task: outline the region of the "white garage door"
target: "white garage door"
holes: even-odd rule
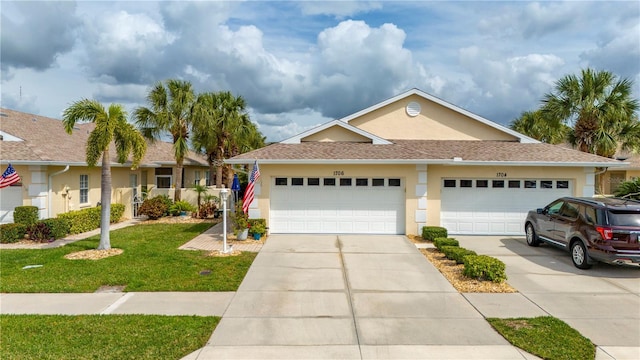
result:
[[[0,223],[13,223],[13,213],[15,207],[23,205],[22,200],[22,186],[11,186],[0,189]]]
[[[360,178],[330,177],[325,178],[311,177],[276,177],[271,179],[270,211],[269,228],[271,233],[345,233],[368,234],[403,234],[405,219],[404,181],[397,178]]]
[[[524,221],[529,210],[540,208],[559,197],[573,195],[571,181],[560,179],[511,179],[507,180],[483,179],[444,179],[442,185],[441,224],[451,234],[518,235],[524,233]]]

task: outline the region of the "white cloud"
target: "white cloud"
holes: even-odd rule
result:
[[[325,15],[334,16],[339,19],[365,12],[381,9],[383,5],[381,2],[371,1],[337,1],[315,0],[308,1],[301,1],[297,3],[304,15]]]

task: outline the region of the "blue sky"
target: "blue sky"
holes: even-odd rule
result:
[[[175,77],[191,81],[198,92],[227,90],[246,99],[251,117],[270,141],[278,141],[325,122],[348,115],[415,87],[500,124],[507,124],[523,112],[537,108],[543,95],[552,90],[555,81],[566,74],[578,74],[584,67],[607,70],[634,81],[634,97],[640,95],[640,1],[575,1],[565,2],[493,1],[379,1],[375,2],[317,1],[209,1],[187,2],[123,1],[112,2],[68,1],[18,2],[1,0],[1,95],[2,107],[58,118],[70,102],[89,97],[107,104],[114,102],[123,104],[130,111],[145,104],[146,93],[155,82]]]

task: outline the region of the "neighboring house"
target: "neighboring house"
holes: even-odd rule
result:
[[[640,155],[635,155],[625,154],[616,156],[617,159],[627,162],[629,164],[621,168],[609,169],[601,175],[603,178],[603,191],[605,195],[613,195],[620,184],[626,181],[631,181],[640,178]]]
[[[0,223],[13,222],[13,210],[16,206],[29,205],[38,206],[41,219],[53,217],[60,213],[76,210],[97,205],[100,200],[101,174],[101,162],[95,167],[89,168],[86,163],[86,144],[89,134],[95,128],[93,123],[77,124],[71,136],[65,132],[62,121],[41,116],[0,108],[0,166],[3,172],[10,162],[23,180],[17,184],[0,190]],[[117,163],[115,149],[113,145],[110,152],[112,159],[112,202],[124,204],[126,208],[124,216],[131,219],[134,215],[134,200],[140,201],[143,193],[150,191],[150,195],[167,194],[173,198],[175,163],[172,144],[158,141],[150,144],[138,170],[131,170],[131,161],[124,164]],[[197,182],[205,185],[209,170],[205,158],[190,151],[184,162],[183,188],[188,188]],[[182,191],[182,198],[195,204],[195,191]]]
[[[251,164],[257,159],[261,174],[256,186],[256,197],[250,207],[250,217],[267,219],[270,233],[354,233],[377,234],[419,234],[424,225],[444,226],[453,234],[522,234],[526,211],[543,206],[561,195],[594,196],[595,167],[617,168],[628,164],[619,161],[539,142],[418,90],[414,89],[341,119],[332,121],[281,142],[229,159],[229,164]]]

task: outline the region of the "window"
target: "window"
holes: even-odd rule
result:
[[[210,175],[210,171],[206,170],[208,171],[205,171],[205,182],[206,186],[211,186]]]
[[[334,178],[324,178],[323,181],[324,186],[335,186],[336,184],[336,179]]]
[[[524,183],[524,187],[530,189],[535,189],[537,186],[537,181],[535,180],[525,180]]]
[[[80,186],[79,184],[80,192],[80,203],[83,204],[89,203],[88,195],[89,191],[89,186],[88,175],[82,174],[84,175],[80,175]]]
[[[550,180],[542,180],[540,183],[540,188],[545,189],[551,189],[553,184],[554,183]]]
[[[548,214],[550,215],[557,214],[559,213],[561,208],[564,204],[564,201],[560,200],[549,205],[546,209]]]
[[[292,178],[291,181],[292,186],[303,186],[304,184],[304,179],[302,178]]]
[[[579,213],[577,204],[575,204],[567,202],[564,207],[562,207],[560,215],[569,218],[573,219],[577,218],[577,217]]]
[[[288,184],[288,178],[275,178],[275,185],[278,186],[287,186]]]
[[[171,188],[172,180],[172,168],[156,168],[155,171],[156,182],[156,186],[159,188]]]
[[[569,187],[569,181],[557,181],[556,184],[556,188],[561,189],[568,189]]]
[[[463,188],[471,188],[473,183],[473,181],[471,180],[460,180],[460,187]]]
[[[488,188],[488,180],[476,180],[476,187],[479,188]]]
[[[509,180],[508,183],[508,187],[511,188],[519,188],[521,187],[521,183],[520,180]]]
[[[368,186],[368,179],[366,178],[357,178],[356,181],[356,186]]]
[[[320,183],[320,179],[318,178],[308,178],[307,182],[308,186],[319,186]]]
[[[401,180],[396,178],[392,178],[388,180],[389,184],[388,186],[393,187],[400,187],[401,185]]]
[[[352,179],[350,178],[340,178],[340,186],[352,186]]]
[[[194,173],[194,185],[199,185],[200,183],[200,171],[198,170],[197,169]]]
[[[455,188],[456,186],[456,180],[453,180],[448,179],[444,180],[444,187],[447,188]]]
[[[505,184],[504,180],[492,180],[492,187],[495,188],[504,188]]]
[[[372,179],[372,186],[376,187],[383,186],[384,186],[384,179],[380,178],[376,178]]]

